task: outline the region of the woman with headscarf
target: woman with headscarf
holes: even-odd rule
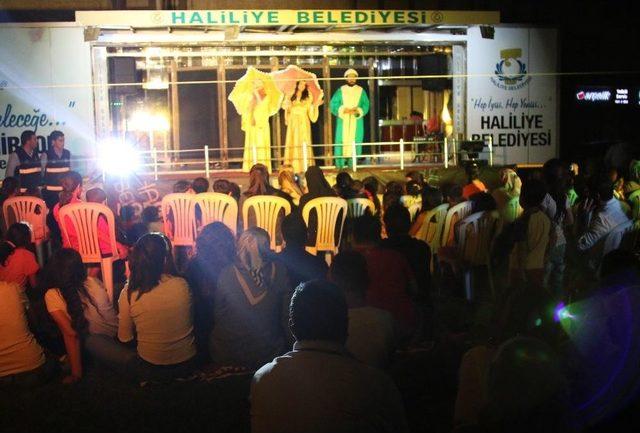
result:
[[[286,270],[282,265],[272,260],[269,248],[270,240],[266,231],[253,226],[241,234],[237,243],[237,255],[234,264],[223,269],[218,279],[217,288],[213,295],[213,330],[210,337],[209,344],[212,360],[217,365],[244,367],[250,369],[256,369],[286,351],[287,343],[287,311],[291,290]]]
[[[280,172],[278,177],[278,181],[280,186],[280,191],[287,194],[290,198],[293,203],[297,206],[298,205],[303,194],[300,188],[295,179],[292,167],[287,165],[281,166]]]
[[[335,192],[326,179],[321,169],[317,166],[313,166],[308,168],[305,176],[308,192],[301,197],[299,205],[299,210],[303,212],[305,205],[310,201],[316,198],[323,197],[335,197],[336,193]],[[317,230],[317,217],[313,211],[309,217],[308,226],[309,234],[308,245],[315,245]]]
[[[497,208],[501,215],[505,215],[504,211],[510,200],[519,197],[522,184],[521,180],[515,171],[506,167],[500,171],[500,181],[502,186],[496,189],[491,193],[496,202]]]

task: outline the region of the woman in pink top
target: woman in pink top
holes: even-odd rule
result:
[[[31,231],[28,225],[23,223],[15,223],[10,226],[8,230],[4,241],[0,243],[0,281],[3,281],[16,283],[20,286],[22,299],[26,303],[27,299],[24,292],[28,283],[30,287],[35,287],[36,281],[36,274],[39,269],[34,253],[28,250],[31,243]]]
[[[98,239],[101,253],[104,257],[112,254],[109,227],[106,216],[101,214],[98,218]],[[105,192],[100,188],[92,188],[86,192],[86,201],[89,203],[93,203],[106,204],[107,197]],[[117,250],[119,258],[124,259],[127,257],[128,252],[128,248],[119,242],[116,242]]]
[[[59,213],[61,207],[69,204],[81,202],[80,197],[82,190],[82,177],[78,172],[70,171],[62,176],[60,180],[60,185],[63,189],[60,193],[60,198],[59,203],[54,206],[53,211],[53,215],[56,222],[62,230],[63,224],[60,220]],[[78,249],[78,238],[76,232],[70,219],[67,218],[64,222],[67,234],[67,236],[63,236],[62,243],[64,248],[69,248]]]

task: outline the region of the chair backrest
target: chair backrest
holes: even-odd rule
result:
[[[449,205],[448,203],[444,203],[427,212],[424,218],[422,225],[414,237],[424,241],[429,244],[432,254],[436,254],[441,245],[442,233]]]
[[[635,234],[634,223],[632,219],[628,221],[620,224],[611,230],[607,235],[604,240],[602,252],[602,256],[603,256],[612,251],[619,248],[623,248],[629,250],[633,247],[633,243],[632,239]]]
[[[32,243],[46,238],[46,218],[48,211],[46,204],[42,199],[36,197],[24,196],[7,198],[3,204],[3,213],[5,224],[9,227],[12,223],[19,222],[25,222],[29,224],[32,232]]]
[[[348,211],[347,216],[350,218],[356,218],[361,216],[365,214],[365,213],[368,208],[372,215],[375,214],[375,206],[373,202],[367,198],[355,198],[347,200],[348,206]]]
[[[472,211],[472,201],[464,201],[448,209],[447,216],[446,214],[442,235],[441,246],[450,246],[454,244],[454,230],[456,223],[470,215]]]
[[[225,224],[235,235],[237,231],[238,204],[234,198],[225,194],[213,192],[196,194],[194,199],[196,207],[200,209],[201,213],[201,225],[204,226],[217,221]]]
[[[634,191],[629,195],[627,199],[631,206],[633,219],[636,220],[640,219],[640,189]]]
[[[316,251],[330,251],[336,254],[340,244],[342,233],[348,210],[348,205],[346,200],[338,197],[320,197],[311,200],[305,205],[302,211],[303,218],[306,224],[309,225],[309,219],[312,211],[315,210],[317,215],[317,232],[315,248]],[[335,236],[336,228],[339,228],[337,240]]]
[[[513,197],[507,202],[501,211],[501,217],[505,223],[510,223],[516,220],[520,215],[522,211],[519,202],[519,197]]]
[[[272,250],[276,250],[278,246],[277,243],[277,235],[278,219],[281,212],[284,211],[284,216],[288,215],[291,211],[291,205],[286,199],[277,196],[260,195],[250,197],[244,202],[242,211],[243,215],[244,229],[249,229],[249,211],[253,209],[255,216],[255,226],[259,227],[267,231],[271,239],[270,246]]]
[[[473,265],[481,265],[488,264],[490,257],[490,252],[493,238],[496,233],[498,219],[496,213],[489,211],[481,211],[470,215],[459,222],[456,227],[458,234],[458,249],[463,260],[467,263]]]
[[[411,221],[415,221],[414,220],[421,209],[422,205],[421,203],[415,203],[411,205],[410,205],[408,209],[409,210],[410,216]],[[448,208],[448,203],[447,206]]]
[[[73,203],[61,207],[59,213],[60,227],[67,244],[69,243],[69,223],[73,226],[78,240],[78,250],[84,263],[100,263],[102,258],[98,234],[98,221],[101,214],[105,217],[108,225],[109,235],[109,241],[114,260],[118,259],[118,251],[115,234],[115,223],[114,214],[108,206],[98,203]]]
[[[193,194],[181,193],[172,193],[164,196],[161,203],[161,208],[164,224],[164,232],[171,239],[173,246],[193,246],[195,242],[195,202]]]

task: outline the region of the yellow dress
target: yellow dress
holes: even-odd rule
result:
[[[274,105],[279,104],[279,95],[273,95],[267,94],[263,99],[255,103],[253,107],[247,103],[247,110],[242,114],[242,128],[245,132],[245,142],[243,160],[243,171],[248,172],[254,163],[261,163],[271,169],[271,138],[269,118],[273,113],[273,109]]]
[[[306,157],[308,166],[314,165],[311,131],[311,122],[316,122],[318,118],[318,106],[314,104],[308,98],[302,101],[297,100],[289,101],[285,109],[285,122],[287,127],[284,156],[284,164],[288,164],[292,166],[295,173],[304,172],[304,152],[303,147],[306,147]]]

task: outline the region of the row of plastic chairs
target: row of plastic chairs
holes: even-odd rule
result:
[[[175,193],[164,196],[161,204],[165,232],[170,238],[174,246],[193,247],[199,227],[218,221],[224,223],[235,234],[237,230],[238,204],[232,197],[220,193],[186,194]],[[373,203],[367,199],[355,199],[347,201],[337,197],[321,197],[309,201],[302,210],[302,217],[308,226],[312,212],[317,215],[317,233],[315,245],[306,249],[312,253],[324,252],[334,254],[338,252],[345,220],[347,216],[354,218],[363,214],[369,209],[373,213],[375,209]],[[242,210],[243,224],[245,230],[252,226],[260,227],[269,233],[271,240],[271,249],[275,251],[281,250],[282,245],[278,243],[278,220],[291,212],[291,205],[286,199],[276,196],[261,195],[250,197],[244,202]],[[339,227],[337,240],[335,236],[337,226]],[[197,210],[200,211],[199,219]]]

